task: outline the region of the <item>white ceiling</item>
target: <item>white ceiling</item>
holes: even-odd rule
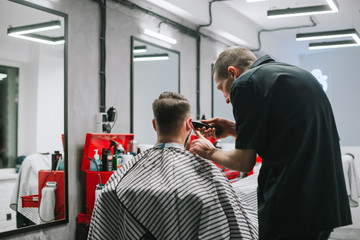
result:
[[[326,0],[268,0],[257,2],[248,2],[245,0],[229,0],[225,1],[215,2],[212,4],[213,20],[213,24],[206,29],[226,37],[222,33],[226,32],[240,39],[238,42],[231,40],[235,43],[241,44],[241,39],[251,43],[250,47],[257,47],[257,31],[264,29],[269,29],[302,26],[312,24],[309,16],[303,16],[271,19],[267,18],[267,10],[280,9],[301,7],[327,4]],[[298,29],[286,30],[272,32],[268,34],[275,38],[281,39],[282,43],[288,44],[288,46],[298,48],[299,52],[306,52],[308,43],[304,42],[300,43],[295,40],[296,33],[337,30],[343,29],[354,28],[360,33],[360,0],[337,0],[340,10],[338,13],[320,14],[312,17],[318,26]],[[209,22],[208,4],[210,0],[146,0],[152,3],[167,10],[196,25],[205,24]]]

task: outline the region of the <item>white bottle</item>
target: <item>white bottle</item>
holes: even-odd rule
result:
[[[129,153],[131,152],[129,152],[125,155],[123,155],[123,164],[125,164],[130,161],[133,157],[134,156]]]
[[[100,171],[101,169],[101,165],[100,156],[98,154],[98,149],[94,149],[95,153],[94,156],[94,160],[97,166],[97,171]]]
[[[117,151],[118,151],[117,158],[117,169],[119,169],[123,164],[123,156],[125,155],[125,151],[122,145],[123,144],[119,144]]]

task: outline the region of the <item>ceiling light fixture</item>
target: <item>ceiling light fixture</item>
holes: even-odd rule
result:
[[[1,73],[0,74],[0,81],[6,78],[7,78],[7,74]]]
[[[336,0],[326,0],[328,4],[324,5],[318,5],[305,7],[291,8],[282,9],[268,10],[267,13],[268,18],[274,18],[287,17],[300,16],[313,15],[329,13],[334,13],[339,11],[339,5]]]
[[[257,2],[266,1],[268,0],[245,0],[248,2]]]
[[[136,61],[150,61],[163,60],[167,60],[169,59],[169,55],[166,53],[162,54],[152,54],[142,55],[138,55],[134,56],[133,60]]]
[[[172,44],[176,44],[177,42],[177,40],[163,35],[153,31],[146,29],[144,29],[144,34],[146,34],[147,35],[158,39],[169,43]]]
[[[326,39],[337,38],[348,37],[352,37],[354,41],[358,42],[360,45],[360,36],[356,29],[352,28],[353,29],[348,29],[332,31],[317,32],[305,33],[301,33],[296,35],[296,40],[299,41],[311,40]]]
[[[328,42],[310,43],[308,48],[312,50],[317,49],[334,48],[345,47],[360,46],[360,36],[356,29],[343,29],[345,30],[329,31],[319,32],[305,33],[301,33],[296,35],[296,40],[298,41],[313,40],[324,39],[343,38],[350,37],[353,39],[348,40],[334,41]]]
[[[9,27],[7,30],[8,35],[10,36],[28,40],[53,45],[63,44],[65,42],[64,37],[51,37],[37,34],[33,34],[35,33],[54,29],[58,29],[61,27],[60,22],[59,20],[54,20],[56,21],[53,21],[41,23],[29,25],[17,27]]]
[[[28,40],[36,42],[43,43],[51,45],[57,45],[62,44],[65,42],[64,37],[51,37],[35,34],[27,34],[23,35],[19,35],[13,36],[22,39]]]
[[[59,29],[61,27],[59,19],[55,21],[53,21],[35,24],[17,27],[12,27],[8,28],[8,35],[12,36],[14,35],[25,34],[43,31],[55,29]]]
[[[351,47],[356,46],[360,46],[360,44],[353,40],[348,40],[344,41],[339,41],[329,42],[311,43],[309,45],[309,49],[312,50],[321,49],[334,48]]]
[[[147,52],[147,47],[143,45],[144,46],[134,46],[133,53],[143,53]]]

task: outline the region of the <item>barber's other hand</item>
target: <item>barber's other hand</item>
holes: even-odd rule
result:
[[[211,155],[217,150],[211,142],[202,135],[197,130],[193,129],[193,130],[196,135],[198,139],[193,140],[191,143],[190,148],[190,152],[194,154],[197,154],[202,157],[207,159],[211,159]]]
[[[210,119],[206,120],[202,120],[203,123],[206,123],[220,129],[220,135],[216,135],[216,133],[215,128],[210,128],[208,129],[204,128],[200,129],[201,134],[203,134],[206,138],[210,137],[214,137],[218,139],[224,138],[230,136],[236,137],[235,122],[225,119],[217,117]]]

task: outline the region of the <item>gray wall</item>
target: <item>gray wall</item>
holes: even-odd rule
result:
[[[321,69],[323,73],[328,76],[328,89],[327,94],[331,103],[335,117],[340,138],[340,142],[341,146],[360,146],[360,116],[359,105],[360,101],[359,97],[360,81],[359,71],[360,55],[360,49],[357,47],[351,47],[330,51],[318,51],[313,54],[300,57],[300,63],[302,67],[311,72],[315,68]]]

